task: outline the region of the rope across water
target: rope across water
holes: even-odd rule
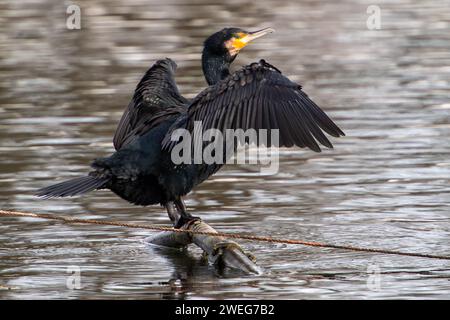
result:
[[[306,241],[294,239],[283,239],[261,236],[227,233],[202,232],[182,229],[178,229],[156,225],[126,223],[115,221],[110,221],[87,219],[68,218],[49,214],[43,214],[22,212],[14,211],[0,210],[0,216],[19,217],[24,217],[39,218],[49,220],[54,220],[72,224],[86,224],[105,225],[130,228],[144,229],[156,231],[179,232],[209,236],[213,236],[254,241],[267,242],[272,243],[291,244],[317,247],[338,249],[354,251],[396,255],[435,259],[450,260],[450,256],[436,255],[419,253],[405,252],[392,250],[373,248],[359,247],[347,245],[341,245],[326,243]]]

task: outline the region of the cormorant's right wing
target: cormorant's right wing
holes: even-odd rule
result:
[[[321,151],[319,143],[331,149],[332,145],[322,131],[335,137],[344,136],[344,132],[302,91],[301,86],[282,75],[280,71],[263,60],[244,67],[233,74],[204,90],[192,100],[183,121],[179,121],[180,125],[174,125],[163,140],[163,149],[170,150],[180,141],[172,141],[172,133],[175,129],[182,128],[192,133],[191,139],[202,139],[202,136],[194,132],[195,122],[200,121],[201,125],[200,129],[205,132],[209,129],[216,129],[224,133],[229,129],[255,130],[264,129],[270,134],[272,129],[279,130],[279,141],[267,141],[267,144],[282,147],[306,147],[317,152]],[[259,138],[257,144],[261,144]]]
[[[166,58],[158,61],[147,71],[137,86],[133,97],[123,115],[116,130],[113,141],[115,149],[118,150],[133,140],[130,136],[135,135],[139,128],[146,125],[146,123],[151,122],[153,117],[158,116],[172,108],[176,109],[186,104],[187,100],[180,95],[176,84],[174,78],[175,71],[177,67],[176,63],[170,59]]]

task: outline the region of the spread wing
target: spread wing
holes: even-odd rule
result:
[[[133,140],[134,136],[141,134],[147,130],[150,124],[154,124],[156,120],[164,119],[164,115],[176,113],[179,108],[186,105],[187,100],[180,95],[176,84],[174,78],[175,71],[177,66],[175,62],[168,58],[158,61],[147,71],[136,87],[133,97],[123,115],[116,130],[113,141],[115,149],[118,150]]]
[[[332,145],[323,132],[335,137],[344,136],[343,131],[302,91],[300,86],[282,75],[280,71],[263,60],[258,63],[254,63],[245,67],[201,92],[191,103],[187,112],[186,119],[181,125],[192,133],[194,128],[194,121],[201,121],[203,132],[209,129],[218,129],[223,132],[227,129],[267,129],[269,134],[274,129],[279,129],[279,142],[270,144],[285,147],[297,146],[302,147],[307,147],[317,152],[321,151],[319,143],[331,149]],[[163,142],[163,148],[170,150],[179,141],[171,141],[170,130]]]

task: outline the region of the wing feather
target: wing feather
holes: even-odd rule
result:
[[[174,113],[169,109],[173,108],[178,109],[187,104],[188,101],[180,95],[176,84],[174,78],[175,71],[177,66],[171,59],[168,58],[158,61],[147,71],[136,87],[133,97],[125,110],[116,130],[113,141],[114,146],[116,150],[133,141],[136,134],[144,134],[150,127],[149,125],[155,117],[160,117],[167,109],[169,114]]]
[[[196,121],[203,121],[203,130],[214,128],[221,130],[230,129],[266,129],[269,137],[272,129],[279,129],[279,142],[270,141],[271,145],[286,147],[296,146],[307,147],[316,152],[321,152],[319,144],[332,149],[332,144],[322,131],[332,136],[337,137],[345,135],[342,131],[302,90],[301,86],[284,77],[279,70],[262,60],[258,63],[254,63],[241,69],[218,83],[207,88],[194,99],[188,108],[185,128],[190,128],[189,123]],[[170,140],[171,129],[163,142],[163,149],[169,149],[177,143]]]

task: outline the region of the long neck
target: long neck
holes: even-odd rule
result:
[[[204,75],[208,85],[212,85],[225,78],[230,74],[229,70],[230,62],[226,62],[226,56],[214,54],[205,49],[202,55],[202,66]]]

